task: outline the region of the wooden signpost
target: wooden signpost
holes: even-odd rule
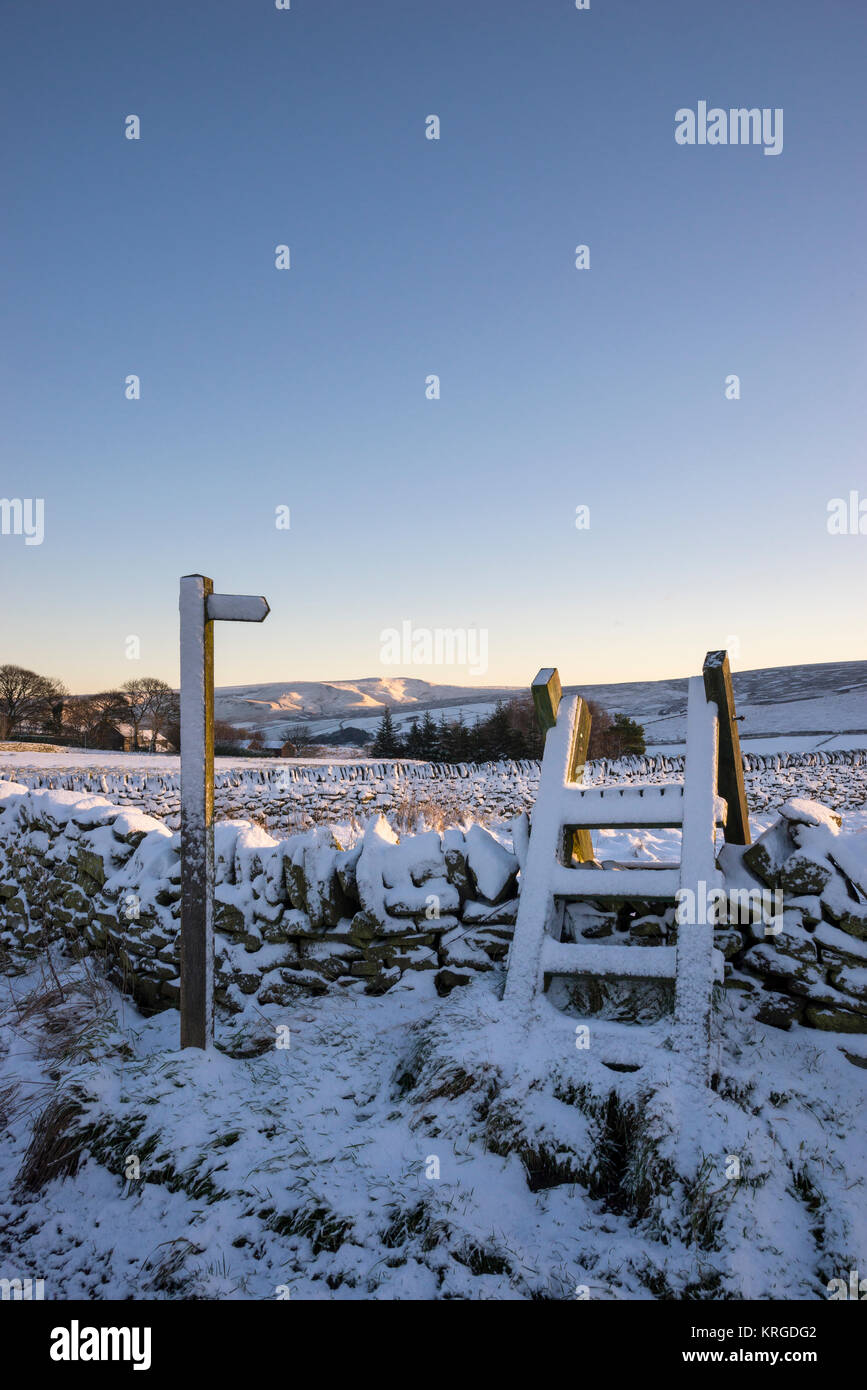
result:
[[[182,886],[181,909],[181,1047],[207,1048],[213,1043],[213,964],[214,836],[213,831],[214,767],[213,736],[214,705],[213,622],[218,620],[262,622],[270,610],[264,597],[214,594],[212,579],[196,574],[180,578],[181,852]]]

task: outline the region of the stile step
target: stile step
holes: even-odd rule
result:
[[[549,935],[542,946],[542,970],[544,976],[553,977],[578,976],[611,977],[636,980],[647,979],[674,979],[676,974],[676,947],[655,947],[595,945],[587,945],[557,942]]]

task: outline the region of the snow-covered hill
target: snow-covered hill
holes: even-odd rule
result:
[[[316,734],[328,733],[342,726],[373,729],[387,706],[394,711],[398,723],[429,710],[448,709],[456,718],[458,707],[471,719],[489,712],[500,698],[507,699],[519,692],[509,687],[472,687],[434,684],[420,679],[401,677],[369,677],[353,681],[272,683],[246,686],[220,687],[215,693],[215,712],[218,719],[257,729],[275,738],[293,725],[303,722]]]
[[[353,681],[276,683],[218,688],[216,695],[217,718],[259,729],[266,737],[279,738],[293,725],[304,723],[312,734],[328,734],[343,726],[373,731],[386,705],[392,709],[398,726],[428,710],[455,718],[460,710],[469,723],[489,713],[498,699],[524,693],[524,688],[441,685],[406,677],[369,677]],[[781,667],[734,673],[733,681],[744,749],[751,751],[806,751],[819,748],[864,746],[867,739],[867,661]],[[570,685],[612,712],[623,711],[645,725],[649,748],[677,749],[685,737],[687,678],[588,686]],[[560,672],[567,681],[574,671],[565,665]]]
[[[867,737],[867,661],[782,667],[733,673],[733,685],[743,747],[748,751],[806,751],[810,749],[863,746]],[[584,687],[582,692],[611,711],[623,711],[644,725],[649,749],[683,744],[686,725],[687,680],[674,680]]]

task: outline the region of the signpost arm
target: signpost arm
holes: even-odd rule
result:
[[[180,989],[181,1047],[209,1048],[213,1041],[213,895],[214,869],[213,800],[213,625],[207,614],[207,598],[213,591],[213,580],[201,575],[188,575],[180,580],[181,857],[182,863],[181,928],[181,985]]]

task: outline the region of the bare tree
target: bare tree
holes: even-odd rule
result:
[[[179,696],[167,683],[157,678],[145,677],[138,683],[144,695],[144,719],[150,730],[150,750],[156,752],[159,735],[165,736],[167,727],[179,719]]]
[[[43,724],[50,721],[57,723],[60,705],[67,691],[62,683],[54,678],[46,677],[20,666],[7,664],[0,667],[0,731],[8,738],[22,725]]]
[[[147,678],[140,678],[127,681],[121,688],[124,694],[127,706],[126,721],[132,728],[132,746],[134,751],[139,751],[139,732],[148,710],[149,695],[146,688]]]
[[[127,723],[128,715],[127,697],[124,691],[110,690],[87,696],[76,697],[69,702],[66,712],[66,723],[74,737],[90,747],[100,747],[109,746],[122,736],[122,726]]]

